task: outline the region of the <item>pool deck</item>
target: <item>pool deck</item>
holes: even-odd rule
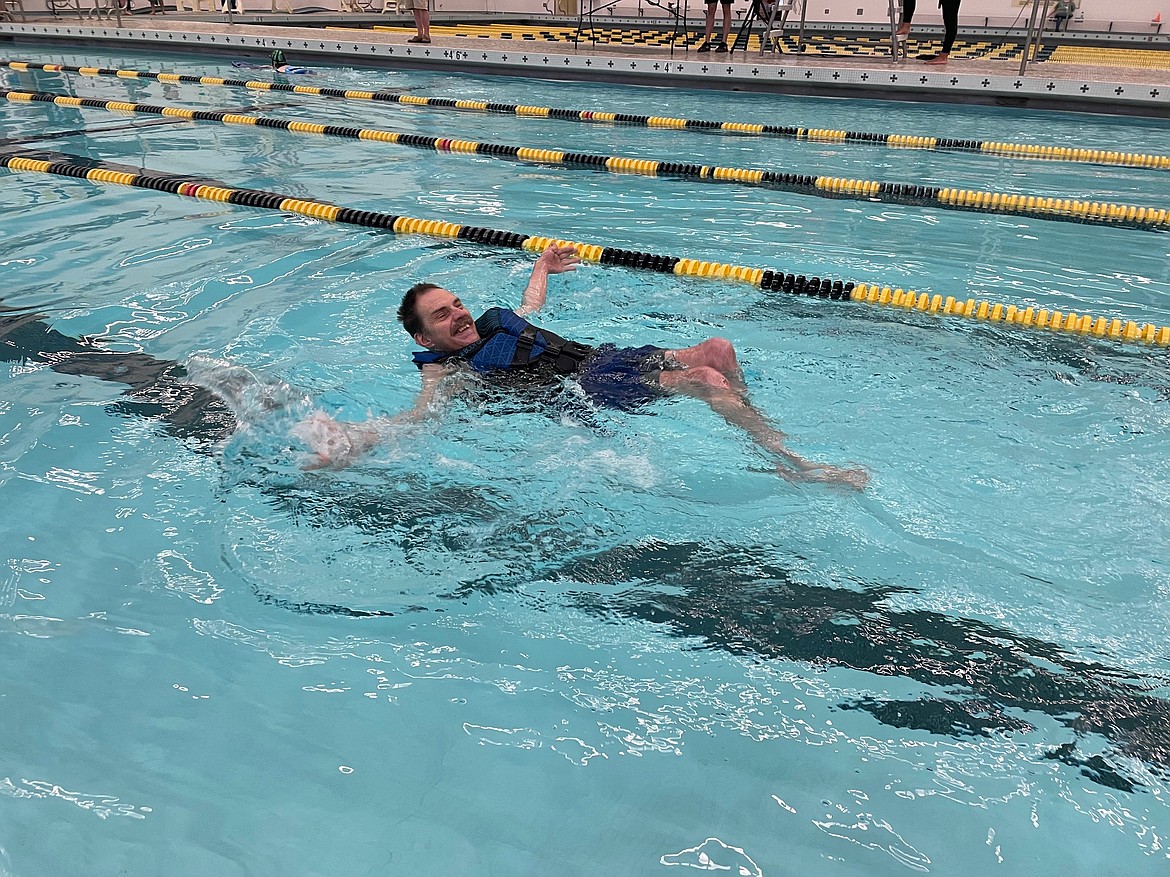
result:
[[[406,42],[415,33],[406,16],[246,15],[229,24],[225,16],[125,15],[121,29],[112,19],[94,21],[30,16],[28,22],[0,22],[0,36],[7,59],[51,63],[54,47],[66,44],[151,47],[263,61],[274,47],[283,49],[292,64],[352,63],[408,69],[460,70],[473,73],[685,87],[894,100],[962,102],[1011,107],[1170,118],[1170,35],[1113,35],[1110,42],[1093,44],[1073,38],[1047,44],[1044,53],[1020,75],[1019,47],[1024,35],[1000,31],[962,35],[948,66],[934,67],[912,59],[893,62],[881,41],[873,37],[808,43],[807,52],[760,53],[754,39],[749,49],[728,54],[701,54],[681,43],[670,45],[668,28],[652,40],[644,38],[651,21],[606,21],[602,39],[572,42],[576,21],[551,18],[547,24],[481,25],[435,16],[430,46]],[[47,49],[31,57],[25,43],[42,41]],[[692,19],[689,29],[692,41],[701,24]],[[624,32],[643,36],[618,42]],[[933,35],[925,28],[921,38],[926,44]],[[182,72],[198,72],[195,60]]]

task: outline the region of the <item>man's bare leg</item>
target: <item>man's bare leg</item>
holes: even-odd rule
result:
[[[675,362],[690,368],[701,368],[705,367],[713,369],[725,377],[733,390],[746,394],[747,389],[734,347],[730,342],[722,338],[712,338],[692,347],[676,350],[668,350],[665,355],[668,362]]]
[[[703,400],[728,423],[742,429],[762,448],[782,460],[777,466],[777,473],[790,480],[813,481],[838,484],[859,490],[864,489],[869,479],[869,473],[860,467],[846,469],[807,460],[788,449],[784,442],[785,434],[777,428],[747,400],[746,392],[739,390],[725,374],[713,366],[701,365],[678,370],[662,372],[658,377],[662,386]],[[704,345],[699,346],[680,353],[696,350]]]
[[[708,3],[706,6],[705,35],[704,42],[710,44],[711,38],[713,33],[716,10],[714,3]]]
[[[412,13],[416,27],[416,34],[419,39],[429,41],[430,39],[430,33],[429,28],[430,22],[429,9],[412,9]]]

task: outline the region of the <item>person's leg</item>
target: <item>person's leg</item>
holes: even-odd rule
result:
[[[430,43],[429,24],[430,20],[429,13],[429,3],[425,0],[413,0],[411,9],[416,29],[416,36],[409,39],[408,42],[417,43]]]
[[[711,39],[713,32],[717,0],[710,0],[706,3],[705,10],[706,15],[704,41],[700,46],[698,51],[703,52],[711,51]]]
[[[733,345],[724,338],[712,338],[692,347],[676,350],[668,350],[665,355],[668,362],[676,362],[689,368],[712,368],[726,378],[731,386],[741,392],[746,392],[746,387]]]
[[[958,15],[960,0],[942,0],[942,7],[944,26],[944,36],[942,46],[938,54],[921,55],[918,57],[929,65],[945,66],[957,34]]]
[[[897,30],[898,36],[905,36],[910,32],[912,20],[916,9],[916,0],[903,0],[902,7],[902,18]]]
[[[734,387],[725,374],[711,366],[698,366],[660,373],[659,382],[664,388],[703,400],[729,424],[744,430],[758,446],[779,459],[776,468],[778,474],[789,480],[833,483],[859,490],[865,487],[869,479],[868,473],[862,468],[845,469],[806,460],[788,449],[784,443],[785,435],[751,404],[745,393]]]
[[[731,0],[725,0],[722,4],[722,43],[726,45],[729,39],[731,24],[731,19],[732,5]]]
[[[947,56],[953,47],[957,34],[959,9],[961,0],[942,0],[942,11],[944,26],[944,38],[940,56]]]

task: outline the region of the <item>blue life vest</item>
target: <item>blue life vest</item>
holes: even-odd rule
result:
[[[582,361],[594,352],[592,347],[567,340],[553,333],[535,326],[512,311],[504,308],[491,308],[475,321],[480,340],[455,352],[421,351],[413,353],[413,360],[419,367],[431,363],[443,363],[455,359],[467,361],[475,371],[485,373],[497,370],[522,369],[540,366],[551,367],[557,374],[573,374]]]

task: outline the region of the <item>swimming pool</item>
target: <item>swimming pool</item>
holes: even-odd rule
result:
[[[351,470],[302,474],[282,448],[287,421],[264,415],[222,452],[168,434],[112,384],[7,362],[0,422],[7,569],[0,592],[5,674],[0,802],[0,873],[274,873],[671,874],[670,868],[723,866],[738,874],[974,874],[1159,873],[1165,868],[1170,717],[1167,701],[1167,368],[1164,350],[772,294],[744,285],[593,266],[553,279],[542,323],[571,339],[674,346],[721,334],[737,342],[754,399],[809,457],[868,466],[874,481],[860,496],[778,480],[749,442],[693,400],[662,401],[642,415],[547,416],[525,407],[490,416],[477,394],[432,426],[402,433]],[[2,104],[5,138],[83,131],[30,146],[376,210],[664,253],[1169,324],[1170,246],[1163,234],[605,174],[222,126]],[[164,358],[222,358],[298,388],[345,417],[394,412],[412,403],[419,380],[392,312],[409,284],[434,277],[478,307],[518,300],[532,257],[512,250],[360,230],[286,214],[43,175],[3,172],[0,257],[6,306],[39,308],[57,331]],[[4,70],[3,86],[219,109],[263,104],[268,115],[598,153],[1165,205],[1170,177],[1150,171],[461,114],[274,94]],[[1167,126],[1131,120],[570,85],[344,69],[313,78],[343,88],[410,88],[412,94],[811,126],[1161,151]],[[236,76],[230,65],[175,57],[23,51],[23,59]]]

